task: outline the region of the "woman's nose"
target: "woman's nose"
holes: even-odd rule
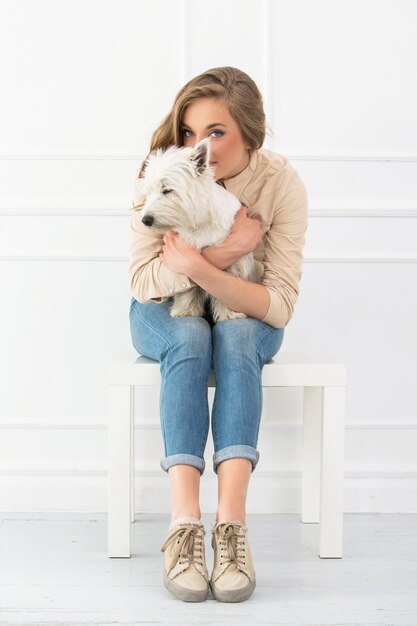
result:
[[[194,148],[202,140],[207,138],[207,136],[203,135],[200,136],[190,137],[186,145],[189,147]]]
[[[192,138],[195,140],[195,144],[194,145],[198,144],[198,143],[204,139],[208,139],[209,138],[208,135],[203,133],[204,134],[198,135],[196,135]]]

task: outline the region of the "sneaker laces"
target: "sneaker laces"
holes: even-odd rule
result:
[[[198,526],[194,524],[189,524],[180,526],[172,531],[161,548],[161,552],[164,552],[168,546],[175,542],[175,547],[173,551],[169,571],[174,567],[177,562],[181,565],[187,563],[196,563],[205,569],[205,564],[203,560],[203,539],[205,532],[203,526]]]
[[[246,529],[244,526],[226,522],[217,527],[217,531],[219,538],[220,549],[221,553],[219,561],[220,565],[226,564],[228,565],[234,561],[239,569],[246,569]],[[215,533],[216,529],[211,531]]]

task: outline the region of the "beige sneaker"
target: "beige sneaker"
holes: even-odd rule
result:
[[[205,549],[204,542],[205,530],[203,524],[189,523],[183,523],[171,530],[161,549],[165,554],[164,572],[163,581],[167,590],[180,600],[191,602],[198,602],[203,601],[207,598],[209,591],[209,579],[205,559]]]
[[[247,537],[247,527],[242,524],[230,522],[216,523],[212,531],[212,546],[214,550],[214,561],[213,570],[210,581],[210,586],[215,599],[222,602],[239,602],[247,599],[254,591],[256,582],[251,553]]]

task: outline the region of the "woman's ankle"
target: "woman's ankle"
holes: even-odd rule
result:
[[[180,510],[178,511],[172,511],[171,514],[171,522],[177,519],[182,518],[186,518],[190,517],[196,519],[201,520],[201,513],[200,511],[190,510]]]
[[[237,522],[246,525],[246,516],[245,514],[229,512],[228,511],[220,512],[218,511],[216,514],[216,524],[220,522],[221,523],[228,521],[231,522]]]
[[[203,525],[202,521],[198,518],[197,518],[190,516],[186,516],[184,517],[177,518],[171,520],[169,527],[170,530],[177,526],[184,524],[198,524]]]

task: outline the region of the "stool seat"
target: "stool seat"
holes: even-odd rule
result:
[[[324,356],[319,357],[293,353],[285,354],[279,354],[266,363],[262,372],[262,385],[266,387],[285,386],[291,387],[310,386],[344,386],[346,382],[346,365],[333,362],[332,358]],[[127,351],[114,353],[107,369],[107,379],[109,385],[119,385],[128,384],[142,386],[159,386],[161,382],[159,362],[138,354]],[[214,371],[211,367],[208,383],[208,387],[215,387]]]
[[[346,365],[336,361],[329,355],[301,353],[279,353],[265,364],[262,371],[262,387],[304,387],[303,420],[303,454],[301,523],[320,523],[320,536],[319,557],[324,558],[342,558],[343,520],[344,433],[346,382]],[[134,350],[113,352],[107,368],[108,418],[108,557],[131,557],[131,524],[134,520],[135,504],[135,457],[134,434],[135,406],[135,387],[161,386],[160,362],[139,355]],[[215,387],[215,372],[211,369],[208,382],[208,387]]]

